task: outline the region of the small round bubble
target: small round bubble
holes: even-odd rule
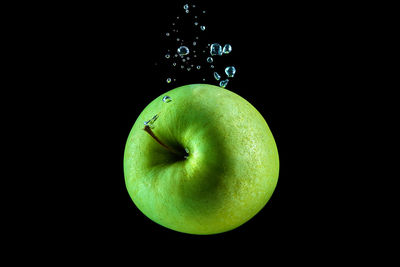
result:
[[[225,44],[223,48],[223,53],[225,54],[229,54],[232,50],[232,46],[229,44]]]
[[[227,78],[226,80],[224,80],[220,81],[219,85],[221,85],[219,86],[225,88],[227,85],[229,81]]]
[[[171,97],[167,96],[164,96],[162,100],[164,103],[168,103],[172,101]]]
[[[234,76],[236,72],[236,70],[234,66],[229,66],[225,68],[225,72],[228,77],[234,77]]]
[[[216,55],[220,55],[218,56],[222,55],[222,49],[221,45],[217,43],[213,43],[210,47],[210,53],[212,56]]]
[[[183,56],[189,54],[190,51],[188,47],[184,46],[180,46],[177,50],[178,54],[181,56]]]

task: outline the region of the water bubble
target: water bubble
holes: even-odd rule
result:
[[[171,97],[167,96],[164,96],[162,99],[163,102],[168,103],[172,101]]]
[[[198,22],[194,22],[194,25],[197,26],[198,24]]]
[[[210,53],[212,56],[217,55],[222,55],[222,48],[220,44],[216,43],[215,43],[211,45],[210,49]]]
[[[210,69],[211,67],[213,70],[214,66],[215,65],[210,65]]]
[[[205,81],[207,79],[203,78],[202,81]]]
[[[181,69],[184,69],[184,67],[185,66],[181,65]]]
[[[200,28],[203,32],[206,28],[205,26],[200,26]]]
[[[197,44],[195,40],[193,43],[193,46],[196,46]]]
[[[195,19],[199,18],[197,17],[199,16],[194,16]]]
[[[197,7],[195,6],[197,5],[192,5],[193,8]]]
[[[185,3],[184,8],[186,11],[189,7],[189,5],[187,4],[186,5]]]
[[[227,85],[229,81],[229,79],[224,80],[220,81],[219,86],[225,88]]]
[[[194,38],[198,40],[200,38],[197,36]]]
[[[214,72],[214,77],[216,80],[220,80],[221,76],[216,72]]]
[[[177,50],[178,54],[181,56],[183,56],[189,54],[190,51],[188,47],[184,46],[180,46]]]
[[[177,63],[173,62],[173,66],[176,66],[176,64]]]
[[[182,59],[182,62],[186,62],[186,59]]]
[[[197,58],[197,55],[192,56],[195,58]]]
[[[178,54],[175,54],[174,57],[178,57]]]
[[[205,10],[201,12],[204,14],[207,12]]]
[[[170,58],[170,54],[168,52],[165,56],[165,58],[169,59]]]
[[[188,13],[189,13],[189,9],[186,9],[185,12]]]
[[[225,72],[228,77],[234,77],[234,76],[236,72],[236,71],[235,67],[231,66],[229,66],[225,68]]]
[[[202,67],[199,65],[195,68],[200,69]]]
[[[190,71],[191,69],[192,68],[188,67],[187,70]]]
[[[229,44],[225,44],[223,48],[223,53],[225,54],[229,54],[232,50],[232,46]]]
[[[178,41],[180,41],[180,38],[175,39]]]
[[[144,125],[150,127],[152,130],[154,127],[154,123],[158,118],[159,117],[157,113],[151,120],[147,121],[144,122]]]
[[[190,60],[190,57],[185,58],[188,60]]]
[[[169,34],[167,31],[166,36],[170,36],[170,32]]]
[[[213,58],[212,57],[208,57],[207,60],[208,63],[212,63],[213,62]]]
[[[166,81],[167,83],[171,83],[172,79],[171,81],[171,78],[167,78]]]

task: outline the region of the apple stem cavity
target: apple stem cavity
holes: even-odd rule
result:
[[[162,146],[169,151],[177,155],[186,159],[188,155],[187,151],[184,151],[187,153],[183,153],[179,152],[172,148],[166,145],[162,142],[161,141],[154,133],[149,126],[146,125],[144,128],[144,132],[145,131],[156,141]]]

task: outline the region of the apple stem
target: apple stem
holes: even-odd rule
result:
[[[150,127],[146,125],[144,128],[144,132],[145,131],[155,140],[162,146],[171,152],[176,154],[180,156],[185,156],[181,153],[180,153],[174,149],[168,146],[161,142],[153,132]]]

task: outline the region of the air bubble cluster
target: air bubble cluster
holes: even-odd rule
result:
[[[228,43],[223,44],[216,42],[207,42],[206,33],[207,35],[206,16],[205,18],[206,11],[197,6],[186,3],[181,10],[182,13],[175,17],[173,22],[169,23],[168,30],[162,36],[168,43],[168,52],[164,50],[164,62],[169,65],[169,71],[168,76],[164,78],[168,84],[176,81],[176,75],[179,73],[191,73],[202,76],[198,78],[204,82],[207,80],[204,75],[211,75],[213,81],[218,85],[222,87],[226,87],[228,83],[236,74],[236,68],[233,66],[223,66],[224,57],[228,55],[232,52],[232,45]],[[188,25],[193,28],[189,34],[185,34]],[[187,36],[193,36],[182,38],[181,32]],[[219,73],[227,75],[223,78]],[[170,51],[176,51],[175,54]]]

